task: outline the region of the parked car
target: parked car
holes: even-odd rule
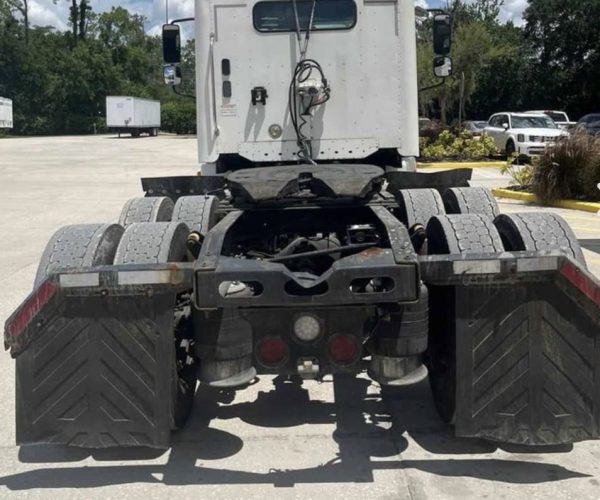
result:
[[[592,135],[600,135],[600,113],[592,113],[594,114],[589,114],[583,117],[577,122],[577,126],[582,128]]]
[[[528,111],[525,113],[538,114],[543,114],[551,118],[559,127],[559,128],[568,129],[576,125],[576,122],[572,122],[569,118],[566,112],[562,111],[543,110],[541,111]]]
[[[421,131],[426,129],[431,125],[432,121],[431,119],[424,117],[420,117],[419,120],[419,130]]]
[[[485,121],[466,121],[463,125],[464,130],[468,132],[471,136],[475,137],[479,137],[483,135],[485,127],[489,124]]]
[[[485,134],[493,138],[498,148],[509,157],[516,153],[520,156],[530,157],[542,154],[548,146],[553,145],[559,138],[569,135],[566,131],[559,128],[557,124],[548,116],[539,114],[506,112],[492,115],[485,130]]]

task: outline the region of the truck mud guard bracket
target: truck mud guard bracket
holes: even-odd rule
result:
[[[385,173],[385,177],[388,182],[388,191],[393,194],[404,189],[437,189],[442,195],[448,188],[469,187],[469,182],[472,177],[472,169],[455,169],[433,173],[397,171]]]
[[[175,201],[182,196],[214,194],[218,196],[225,184],[225,178],[222,176],[198,176],[191,176],[159,177],[153,178],[142,178],[142,187],[147,196],[167,196]]]
[[[455,430],[457,435],[525,445],[556,445],[600,438],[600,283],[575,262],[560,254],[544,256],[524,254],[502,254],[497,258],[424,258],[421,267],[423,279],[429,285],[432,299],[431,311],[445,311],[450,317],[445,322],[433,322],[432,336],[446,335],[455,336],[456,350]]]

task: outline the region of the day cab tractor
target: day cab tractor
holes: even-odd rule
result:
[[[456,435],[529,445],[556,445],[600,437],[600,282],[587,271],[583,254],[571,229],[559,216],[547,213],[502,214],[488,190],[469,186],[471,170],[457,170],[431,174],[415,172],[418,143],[415,13],[413,0],[197,0],[194,22],[199,175],[141,179],[145,196],[127,201],[117,222],[64,226],[54,234],[43,253],[32,292],[5,323],[5,342],[16,362],[16,427],[18,444],[51,443],[93,448],[120,446],[169,447],[171,431],[182,427],[189,416],[197,382],[228,391],[242,389],[261,375],[274,374],[296,380],[365,373],[381,386],[403,386],[429,379],[435,404]],[[433,16],[436,76],[450,75],[451,19],[440,11]],[[168,84],[181,83],[179,24],[170,22],[163,30],[164,73]]]

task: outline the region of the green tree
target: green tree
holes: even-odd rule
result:
[[[533,69],[533,79],[538,83],[532,89],[532,96],[538,106],[565,107],[574,114],[579,115],[592,111],[597,111],[599,104],[600,84],[600,6],[598,0],[571,0],[567,2],[559,0],[530,0],[524,15],[526,23],[525,33],[528,41],[536,51],[536,59]]]
[[[521,29],[516,27],[511,23],[502,24],[497,20],[504,0],[477,0],[473,2],[454,0],[446,5],[453,14],[454,33],[452,53],[454,74],[444,85],[420,95],[420,107],[422,112],[438,109],[443,124],[450,121],[450,117],[456,117],[462,110],[462,116],[487,117],[493,112],[508,106],[520,104],[523,93],[523,81],[529,81],[528,75],[529,53],[523,49],[524,41]],[[430,36],[430,27],[424,25],[419,28],[418,56],[419,66],[418,76],[420,88],[432,85],[435,80],[431,74],[431,61],[433,57]],[[461,80],[464,73],[464,97],[461,110]]]

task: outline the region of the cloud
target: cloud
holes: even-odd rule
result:
[[[528,1],[526,0],[505,0],[505,4],[503,5],[500,17],[502,21],[512,21],[519,26],[524,24],[522,16],[524,11],[527,7]]]
[[[166,18],[166,2],[168,1],[168,14],[169,20],[194,16],[194,0],[92,0],[91,4],[94,12],[98,13],[110,11],[112,7],[120,6],[127,9],[131,13],[141,15],[146,18],[145,28],[147,33],[152,36],[159,35],[161,31],[161,27]],[[52,26],[59,30],[64,31],[69,29],[68,23],[70,2],[66,0],[57,0],[55,4],[50,0],[29,0],[29,17],[31,26]],[[192,35],[193,27],[189,24],[183,25],[182,34],[184,39]]]
[[[52,26],[62,31],[68,29],[66,20],[68,16],[68,11],[67,2],[61,2],[56,5],[48,1],[30,0],[28,4],[28,13],[30,25],[45,26]]]

